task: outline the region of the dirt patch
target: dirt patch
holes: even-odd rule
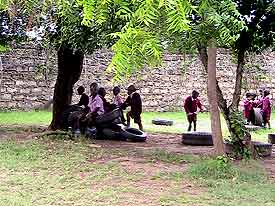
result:
[[[114,141],[98,140],[95,141],[96,144],[100,145],[104,148],[113,148],[134,149],[148,151],[148,150],[157,149],[165,150],[169,152],[185,154],[191,154],[198,155],[200,154],[209,155],[213,153],[213,147],[209,146],[193,146],[183,145],[181,142],[181,135],[177,134],[149,134],[149,136],[146,142],[139,143],[127,142]]]

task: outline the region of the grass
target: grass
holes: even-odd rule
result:
[[[179,134],[186,131],[188,124],[186,120],[186,116],[184,112],[146,112],[142,114],[142,118],[145,130],[145,131],[149,132],[158,133],[174,133]],[[52,116],[51,112],[38,111],[40,112],[0,112],[0,125],[49,125]],[[200,113],[198,116],[198,131],[211,131],[209,113]],[[256,131],[251,133],[254,140],[262,141],[267,142],[267,133],[275,133],[275,128],[273,129],[264,129]],[[152,120],[156,118],[174,120],[174,126],[160,126],[152,124]],[[222,122],[222,129],[224,137],[228,137],[229,133],[227,129],[226,124],[223,118],[221,118]],[[275,127],[275,121],[271,121],[272,126]]]
[[[264,170],[261,165],[257,162],[242,162],[236,166],[230,162],[224,163],[223,161],[210,159],[191,166],[187,174],[192,178],[198,183],[202,184],[208,190],[204,197],[202,197],[205,201],[205,205],[228,206],[233,206],[237,205],[242,206],[256,206],[261,205],[268,206],[275,205],[275,185],[268,181]]]
[[[125,150],[112,149],[107,147],[93,148],[89,146],[92,142],[84,139],[70,140],[46,137],[48,138],[19,141],[11,140],[2,140],[0,146],[0,206],[45,206],[56,205],[69,206],[73,205],[82,206],[90,205],[101,206],[121,205],[182,206],[196,205],[201,206],[233,206],[237,205],[244,206],[254,206],[258,205],[269,206],[275,205],[275,185],[271,184],[267,179],[261,165],[257,162],[234,164],[223,158],[213,160],[196,156],[171,153],[161,150],[145,152],[141,148],[136,152],[138,148]],[[140,160],[133,162],[136,158]],[[189,169],[182,169],[188,167]]]

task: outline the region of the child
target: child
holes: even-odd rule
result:
[[[90,125],[94,126],[95,122],[95,118],[99,115],[103,114],[104,112],[103,102],[101,98],[99,97],[98,92],[98,85],[97,83],[93,83],[90,85],[90,89],[91,95],[89,99],[88,107],[89,111],[88,113],[84,113],[80,115],[77,115],[75,121],[73,129],[75,130],[75,134],[80,134],[81,132],[80,130],[82,126],[83,128],[82,127],[83,130],[85,126]]]
[[[243,103],[243,105],[244,109],[243,109],[245,120],[246,118],[246,124],[253,123],[254,117],[254,109],[253,111],[254,105],[253,94],[249,93],[246,93],[246,98]]]
[[[89,98],[87,94],[83,93],[85,92],[85,88],[83,86],[79,86],[77,90],[78,94],[79,95],[81,96],[80,99],[79,103],[77,103],[77,106],[84,106],[85,109],[87,107],[89,102]]]
[[[96,117],[102,114],[104,114],[104,104],[102,99],[98,94],[99,88],[97,83],[93,83],[90,85],[90,89],[91,95],[89,99],[89,103],[88,105],[90,109],[90,111],[86,116],[89,125],[90,125],[94,126],[95,120]]]
[[[202,105],[199,99],[198,98],[199,94],[198,92],[194,90],[192,93],[192,95],[186,98],[184,102],[184,108],[186,112],[187,116],[187,119],[189,123],[188,130],[189,131],[191,131],[192,127],[192,122],[194,125],[194,131],[196,131],[196,126],[198,109],[199,107],[201,113],[203,110]]]
[[[268,127],[271,128],[270,122],[271,112],[271,103],[269,97],[268,97],[270,93],[268,90],[265,90],[263,95],[262,104],[262,110],[264,125],[265,127],[267,123],[268,125]]]
[[[128,97],[124,103],[121,106],[122,109],[126,109],[129,105],[131,109],[127,114],[127,125],[129,128],[130,124],[130,118],[133,118],[135,123],[137,123],[139,127],[140,130],[143,130],[143,127],[141,119],[142,107],[142,103],[140,95],[135,91],[137,90],[134,85],[130,85],[127,90],[128,90]]]
[[[113,100],[113,104],[114,104],[118,107],[120,107],[122,105],[123,101],[123,100],[119,93],[120,93],[120,88],[117,86],[116,85],[113,89],[113,96],[114,94]]]
[[[104,112],[106,112],[106,113],[111,111],[113,108],[113,106],[108,102],[107,101],[105,98],[106,94],[106,92],[105,88],[101,87],[100,89],[99,87],[98,94],[100,98],[101,98],[103,102]]]

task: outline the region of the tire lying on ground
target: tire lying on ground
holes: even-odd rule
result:
[[[126,138],[125,137],[121,135],[121,132],[115,131],[109,128],[106,128],[102,130],[102,135],[104,138],[105,139],[115,140],[126,141]]]
[[[69,119],[69,117],[73,112],[78,111],[82,111],[80,110],[84,109],[76,105],[72,105],[70,106],[63,112],[61,116],[61,120],[63,123],[65,127],[66,130],[69,126],[71,126],[71,119]]]
[[[116,109],[112,111],[99,116],[96,119],[96,124],[101,124],[111,122],[116,119],[120,117],[121,117],[122,114],[120,109]]]
[[[275,144],[275,134],[268,134],[268,142],[272,144]]]
[[[212,146],[213,145],[212,134],[207,132],[187,132],[182,134],[182,143],[188,145],[208,146]]]
[[[159,125],[172,126],[173,125],[173,121],[171,120],[158,119],[154,119],[153,121],[152,119],[152,124]]]
[[[147,138],[147,134],[140,130],[133,128],[124,128],[120,133],[121,137],[133,142],[145,142]]]
[[[261,109],[259,108],[254,108],[254,113],[255,117],[254,115],[255,118],[253,124],[257,126],[262,126],[263,122],[263,117],[262,116]]]
[[[271,156],[272,150],[272,144],[268,143],[258,142],[253,141],[252,143],[253,143],[255,149],[260,157],[267,157]]]

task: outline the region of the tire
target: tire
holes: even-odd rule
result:
[[[261,111],[261,109],[259,108],[254,108],[254,112],[255,118],[253,124],[257,126],[262,126],[263,122],[263,117]]]
[[[268,134],[268,142],[271,144],[275,144],[275,134]]]
[[[253,141],[252,143],[253,143],[255,149],[260,157],[267,157],[271,156],[272,150],[272,144],[268,143],[258,142]]]
[[[187,132],[182,134],[182,143],[188,145],[208,146],[213,146],[212,134],[211,133],[203,132]]]
[[[81,111],[83,108],[80,107],[75,105],[72,105],[70,106],[63,112],[61,116],[61,120],[63,123],[65,127],[65,129],[69,129],[67,128],[72,125],[70,125],[71,123],[69,119],[70,114],[73,112],[77,111]]]
[[[98,125],[111,122],[116,119],[120,117],[121,117],[122,113],[120,109],[116,109],[112,111],[99,116],[96,119],[96,124],[98,124]]]
[[[140,130],[133,128],[124,128],[126,129],[122,129],[122,131],[120,133],[121,136],[126,139],[133,142],[145,142],[147,139],[147,134]]]
[[[102,130],[102,135],[104,138],[105,139],[115,140],[126,141],[126,138],[122,136],[121,137],[121,132],[115,131],[109,128],[106,128]]]
[[[169,120],[159,119],[154,119],[153,121],[152,119],[152,124],[159,125],[172,126],[173,125],[173,121]]]

